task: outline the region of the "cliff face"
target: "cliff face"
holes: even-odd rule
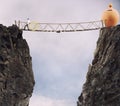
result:
[[[29,99],[31,96],[33,91],[34,83],[33,71],[32,70],[31,57],[29,53],[29,48],[27,43],[22,37],[22,31],[17,28],[16,26],[6,27],[2,25],[0,25],[0,106],[28,106],[29,104]]]
[[[101,29],[99,38],[97,44],[96,50],[94,56],[94,58],[92,62],[92,65],[89,65],[88,74],[87,72],[86,80],[85,84],[83,86],[83,90],[79,98],[77,106],[120,106],[120,26],[116,26],[116,27],[109,28],[105,28]]]

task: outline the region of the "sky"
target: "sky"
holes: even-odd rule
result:
[[[32,57],[33,70],[36,83],[34,89],[33,95],[30,100],[30,106],[75,106],[78,98],[82,90],[82,87],[85,82],[86,78],[86,74],[88,69],[89,63],[90,65],[93,58],[94,51],[96,47],[96,43],[99,36],[99,30],[94,31],[74,32],[59,33],[35,32],[23,32],[23,36],[27,41],[30,48],[30,53]],[[112,3],[114,7],[120,12],[120,0],[10,0],[3,0],[0,4],[0,23],[9,26],[14,24],[14,20],[18,20],[25,21],[28,17],[32,21],[53,23],[60,22],[64,23],[65,22],[72,22],[70,23],[79,22],[83,22],[90,21],[101,20],[101,16],[103,11],[107,9],[109,3]]]

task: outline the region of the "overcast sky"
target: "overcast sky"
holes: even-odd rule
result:
[[[23,33],[24,38],[26,39],[29,45],[32,58],[33,68],[36,83],[33,95],[30,101],[30,106],[76,106],[76,101],[82,90],[82,86],[85,81],[86,75],[88,68],[88,66],[91,62],[93,58],[93,54],[96,46],[96,42],[98,38],[99,34],[99,30],[95,31],[79,32],[66,33],[62,33],[58,34],[58,33],[26,32]],[[14,20],[18,20],[25,21],[29,17],[31,21],[44,22],[63,22],[61,23],[68,22],[78,22],[91,21],[100,20],[103,12],[108,6],[109,3],[112,3],[115,8],[119,10],[120,2],[119,0],[3,0],[0,4],[0,23],[8,26],[13,24]]]

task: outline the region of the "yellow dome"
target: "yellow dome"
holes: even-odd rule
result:
[[[103,12],[102,19],[106,27],[111,27],[117,25],[117,24],[119,20],[119,14],[117,10],[112,7],[112,4],[109,4],[109,8],[105,11]]]

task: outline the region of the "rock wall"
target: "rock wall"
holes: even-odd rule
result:
[[[83,90],[81,94],[78,99],[77,106],[120,106],[120,25],[110,28],[104,28],[100,30],[100,35],[98,40],[97,45],[95,52],[93,62],[92,60],[92,65],[89,65],[88,74],[87,72],[86,80],[85,84],[83,86]]]
[[[22,31],[17,28],[16,26],[6,27],[2,25],[0,25],[0,106],[28,106],[29,104],[29,100],[32,94],[35,81],[34,80],[32,68],[31,57],[29,52],[29,48],[27,43],[25,39],[23,39],[22,35]]]

